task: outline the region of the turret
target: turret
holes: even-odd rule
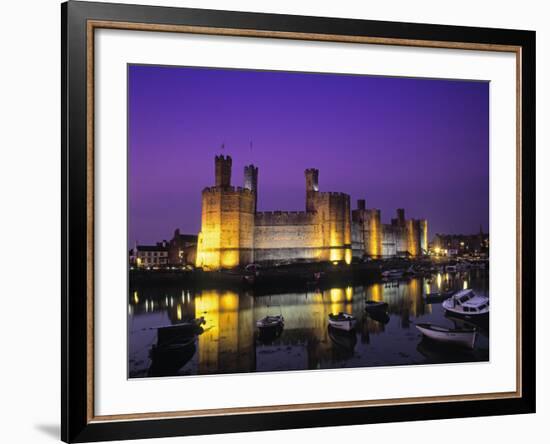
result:
[[[258,168],[251,164],[244,167],[244,188],[251,190],[254,194],[254,213],[257,209],[257,197],[258,175]]]
[[[405,224],[405,210],[401,208],[397,209],[397,224],[400,226],[404,226]]]
[[[215,183],[216,187],[229,187],[231,184],[231,176],[232,160],[230,156],[219,155],[215,157]]]
[[[319,173],[318,169],[312,168],[305,170],[306,184],[306,212],[315,211],[315,205],[314,198],[316,194],[319,190],[318,183],[318,179]]]

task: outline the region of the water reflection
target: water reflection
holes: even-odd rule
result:
[[[348,286],[302,290],[293,293],[256,295],[249,291],[215,290],[197,290],[175,286],[131,288],[129,299],[129,377],[227,373],[395,365],[489,360],[488,326],[482,326],[473,351],[457,351],[425,342],[414,327],[414,322],[429,322],[451,327],[458,326],[466,321],[446,317],[440,304],[428,304],[425,299],[426,294],[469,286],[477,293],[488,296],[488,274],[481,269],[464,273],[443,274],[397,282],[379,282],[364,286]],[[162,353],[156,348],[158,327],[182,324],[201,317],[205,319],[199,334],[193,335],[188,342]],[[358,320],[356,329],[349,333],[328,328],[328,314],[340,312],[352,313]],[[284,329],[259,334],[255,322],[265,316],[282,314],[285,320]],[[365,311],[365,300],[383,301],[388,304],[387,312]]]

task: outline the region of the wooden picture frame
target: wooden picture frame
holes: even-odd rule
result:
[[[61,6],[62,30],[62,313],[62,439],[67,442],[80,442],[281,429],[527,413],[535,412],[535,32],[525,31],[281,15],[69,1]],[[517,290],[517,388],[515,392],[420,398],[403,398],[380,401],[360,401],[153,413],[144,412],[128,415],[96,416],[94,412],[94,77],[94,32],[101,28],[129,30],[222,35],[407,46],[513,52],[517,57],[517,152],[517,193],[509,198],[517,201]]]

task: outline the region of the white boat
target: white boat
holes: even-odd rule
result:
[[[425,337],[439,342],[443,342],[455,345],[467,347],[473,349],[477,333],[475,328],[467,329],[469,328],[459,329],[447,328],[427,323],[420,323],[415,326]]]
[[[334,328],[346,331],[349,331],[355,328],[356,322],[356,318],[350,314],[341,312],[337,314],[330,313],[328,317],[328,321],[330,326]]]
[[[271,329],[280,328],[284,327],[284,319],[282,315],[277,315],[273,316],[267,316],[257,321],[256,324],[257,328],[261,330],[267,329]]]
[[[381,273],[382,277],[387,278],[399,278],[403,277],[404,273],[402,270],[392,269],[394,270],[387,270]]]
[[[455,314],[468,317],[473,316],[487,315],[489,312],[489,298],[483,296],[479,296],[474,293],[472,289],[465,289],[456,293],[451,297],[442,302],[443,308],[452,313]]]

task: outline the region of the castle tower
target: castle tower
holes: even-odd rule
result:
[[[315,197],[319,190],[318,181],[319,173],[318,169],[311,168],[305,170],[306,184],[306,211],[311,212],[316,210],[315,203]]]
[[[210,270],[217,270],[221,268],[232,268],[253,262],[254,224],[254,193],[249,189],[231,186],[231,156],[215,156],[215,186],[204,188],[202,194],[201,230],[198,235],[196,265]]]
[[[382,256],[382,223],[379,209],[371,208],[365,211],[363,230],[363,236],[365,244],[365,254],[371,257],[377,258]]]
[[[397,224],[400,226],[405,226],[405,210],[401,208],[400,208],[398,209],[397,210]]]
[[[421,255],[421,245],[420,224],[419,220],[414,219],[406,220],[406,231],[405,229],[407,246],[406,250],[411,256],[415,257]]]
[[[425,219],[421,219],[419,222],[420,240],[420,244],[421,254],[427,254],[428,250],[428,221]]]
[[[257,197],[258,175],[258,168],[251,164],[244,167],[244,188],[252,191],[254,195],[254,212],[258,211],[257,210]]]
[[[232,160],[230,156],[218,155],[220,156],[215,156],[215,187],[229,187],[231,184],[231,178]]]

